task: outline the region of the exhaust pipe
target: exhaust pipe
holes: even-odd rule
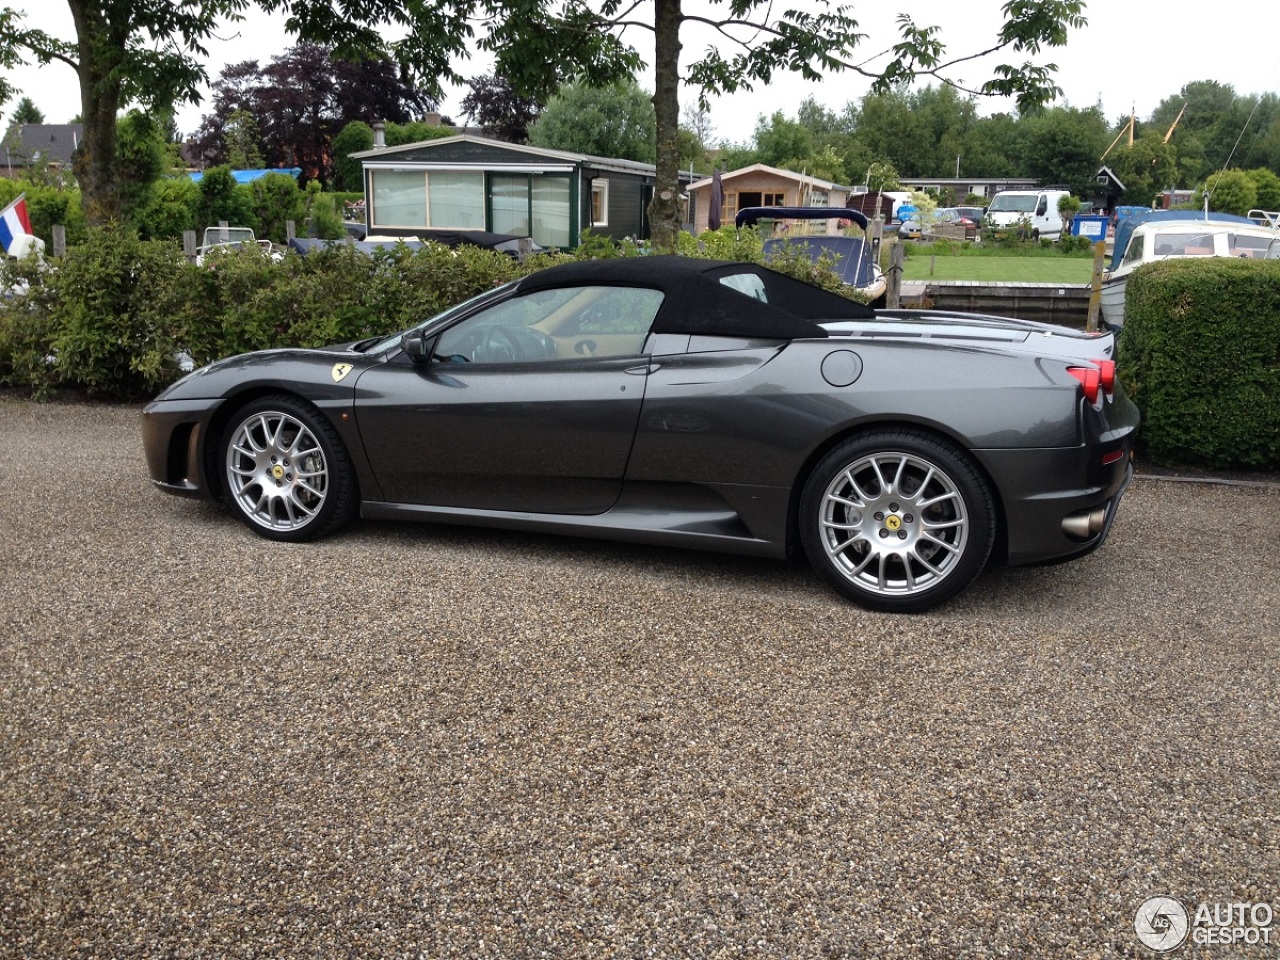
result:
[[[1062,522],[1062,529],[1065,534],[1071,537],[1084,540],[1090,539],[1103,531],[1108,513],[1105,505],[1091,510],[1078,512],[1065,517]]]

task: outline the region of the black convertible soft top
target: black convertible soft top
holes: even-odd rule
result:
[[[646,256],[640,257],[573,262],[534,273],[518,282],[519,293],[567,287],[596,285],[641,287],[663,291],[665,298],[652,327],[654,333],[713,335],[777,339],[827,338],[828,333],[817,321],[875,318],[871,308],[753,263],[719,261],[673,256]],[[763,288],[763,299],[741,291]]]

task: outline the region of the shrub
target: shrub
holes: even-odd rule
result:
[[[238,184],[232,175],[229,167],[223,166],[206,170],[199,184],[201,199],[198,215],[198,231],[202,232],[206,227],[217,226],[224,220],[231,226],[248,227],[256,230],[260,227],[252,211],[252,195],[248,187]]]
[[[1125,312],[1126,322],[1120,341],[1120,374],[1144,417],[1142,436],[1150,455],[1159,462],[1196,464],[1222,468],[1280,468],[1280,278],[1280,262],[1213,258],[1202,260],[1177,259],[1140,267],[1128,281]]]
[[[298,185],[297,179],[288,173],[268,173],[248,184],[251,200],[251,213],[258,223],[257,237],[281,244],[287,241],[287,222],[291,220],[298,224],[302,219],[305,209],[305,195]]]
[[[6,206],[20,195],[25,193],[28,211],[31,221],[33,233],[44,241],[51,253],[52,249],[52,226],[65,225],[68,246],[80,242],[85,237],[87,226],[81,203],[81,195],[78,189],[38,184],[27,180],[11,180],[0,177],[0,208]]]
[[[142,241],[132,229],[113,226],[91,229],[87,241],[70,249],[45,279],[54,286],[50,302],[57,320],[53,347],[58,382],[82,387],[91,395],[126,400],[153,393],[176,376],[175,344],[170,319],[176,301],[182,295],[177,280],[186,262],[176,244],[162,241]]]
[[[46,281],[49,274],[48,264],[33,256],[20,261],[0,256],[0,284],[9,293],[0,300],[0,385],[27,390],[40,399],[46,397],[57,384],[55,368],[51,362],[57,330],[52,299],[52,288]]]
[[[163,178],[152,183],[135,216],[142,239],[164,239],[181,240],[184,231],[196,229],[201,200],[200,186],[185,175],[180,177]]]

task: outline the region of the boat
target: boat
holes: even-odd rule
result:
[[[1157,211],[1144,212],[1122,218],[1117,225],[1112,263],[1102,279],[1101,310],[1103,325],[1117,333],[1123,326],[1127,280],[1138,267],[1148,263],[1183,257],[1241,257],[1255,259],[1275,258],[1276,242],[1280,237],[1280,229],[1260,225],[1244,217],[1219,213],[1195,214],[1188,211]]]
[[[835,259],[835,271],[848,286],[874,304],[884,296],[887,290],[887,282],[879,265],[876,247],[870,242],[866,232],[869,225],[869,219],[860,211],[838,207],[752,207],[739,210],[734,221],[737,227],[753,226],[762,220],[782,221],[795,220],[844,220],[856,225],[863,230],[863,237],[840,235],[800,235],[792,237],[774,237],[764,240],[764,252],[766,263],[785,248],[800,249],[816,264],[824,254]]]

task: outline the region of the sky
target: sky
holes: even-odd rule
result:
[[[1189,81],[1210,80],[1232,85],[1238,94],[1280,93],[1280,50],[1273,42],[1252,44],[1238,26],[1272,24],[1264,33],[1273,38],[1280,23],[1280,10],[1272,0],[1240,0],[1225,17],[1187,0],[1092,0],[1086,7],[1087,27],[1072,31],[1067,47],[1043,51],[1038,61],[1058,64],[1057,82],[1064,92],[1058,103],[1086,108],[1100,101],[1111,122],[1135,110],[1141,120]],[[910,13],[920,25],[938,25],[950,55],[970,54],[990,46],[1001,24],[1001,0],[901,0],[875,3],[858,0],[851,5],[866,35],[858,50],[867,59],[889,47],[897,38],[895,19],[898,12]],[[767,87],[711,100],[712,142],[749,143],[758,118],[780,111],[790,118],[808,95],[837,113],[867,92],[868,81],[849,73],[831,75],[817,84],[792,74],[778,73]],[[281,17],[254,10],[247,21],[229,26],[209,43],[208,73],[213,80],[225,64],[255,59],[264,65],[290,45]],[[50,123],[67,122],[80,112],[77,78],[69,66],[53,64],[0,71],[38,106]],[[24,14],[26,23],[68,40],[75,39],[69,9],[59,0],[21,0],[11,5]],[[1000,58],[970,64],[953,78],[979,85]],[[685,60],[695,59],[715,38],[687,31],[682,37]],[[178,128],[186,135],[199,126],[203,106],[186,106],[178,113]],[[440,111],[461,124],[460,101],[466,90],[451,89]],[[979,97],[980,114],[1013,111],[1011,100]],[[486,73],[490,64],[474,58],[457,66],[464,77]],[[780,0],[775,8],[811,5],[815,0]],[[694,102],[697,92],[686,88],[681,95],[682,104]],[[650,37],[637,34],[628,38],[639,46]],[[652,77],[640,76],[640,83],[652,90]]]

